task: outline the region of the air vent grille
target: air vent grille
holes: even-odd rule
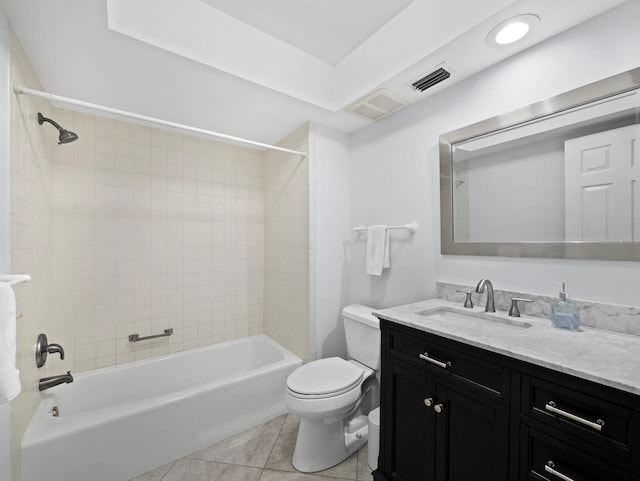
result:
[[[406,102],[400,95],[388,89],[380,89],[371,94],[348,107],[346,111],[363,119],[375,121],[392,113],[404,106]]]
[[[450,72],[442,68],[440,68],[422,78],[412,83],[413,88],[418,91],[422,92],[435,85],[445,80],[451,76]]]

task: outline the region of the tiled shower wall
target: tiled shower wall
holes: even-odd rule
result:
[[[76,372],[107,366],[210,344],[262,332],[263,272],[263,152],[69,111],[55,111],[55,120],[80,136],[77,142],[55,147],[53,170],[53,281],[52,318],[56,334],[52,340],[64,346]],[[173,336],[135,343],[128,342],[129,334],[149,335],[163,332],[167,328],[173,328]]]
[[[12,480],[19,481],[19,445],[23,434],[40,400],[41,396],[37,388],[37,379],[51,374],[56,370],[62,371],[62,365],[54,359],[41,369],[35,368],[34,351],[37,334],[47,332],[52,325],[50,313],[52,272],[51,267],[51,150],[55,145],[51,136],[37,122],[36,117],[39,110],[46,116],[52,112],[49,102],[31,97],[12,95],[11,100],[10,135],[10,273],[29,273],[32,277],[31,282],[14,286],[17,302],[17,366],[20,371],[22,392],[11,404],[11,436]],[[31,88],[42,88],[16,37],[12,35],[10,43],[10,85],[25,85]]]
[[[310,312],[310,294],[309,233],[310,229],[309,208],[309,156],[302,158],[297,155],[272,151],[265,154],[265,314],[264,326],[266,334],[302,358],[305,362],[315,358],[315,330]],[[309,153],[310,125],[305,124],[280,142],[281,146]]]

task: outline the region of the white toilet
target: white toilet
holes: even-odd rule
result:
[[[324,470],[341,462],[355,452],[368,441],[368,413],[379,405],[379,383],[376,376],[380,362],[380,339],[379,320],[370,313],[375,309],[360,305],[349,305],[342,310],[349,360],[334,357],[313,361],[298,368],[286,379],[285,402],[290,411],[300,417],[300,425],[292,463],[297,470],[304,472],[314,472]]]

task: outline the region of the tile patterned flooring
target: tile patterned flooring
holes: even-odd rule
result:
[[[372,481],[372,477],[367,465],[367,446],[340,464],[319,473],[305,474],[296,471],[291,462],[299,425],[299,418],[293,415],[284,415],[279,417],[201,450],[135,478],[130,481],[348,481]]]

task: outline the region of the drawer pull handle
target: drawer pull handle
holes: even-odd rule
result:
[[[442,413],[444,410],[444,404],[440,403],[439,403],[434,406],[434,411],[438,414]]]
[[[573,479],[565,475],[560,472],[555,470],[555,463],[552,461],[548,461],[544,467],[545,471],[563,480],[564,481],[574,481]]]
[[[545,409],[550,412],[554,413],[572,420],[582,424],[591,428],[600,432],[605,423],[602,419],[598,419],[594,422],[588,420],[575,415],[557,408],[555,401],[550,401],[545,405]]]
[[[451,362],[447,361],[448,362],[443,362],[432,358],[428,356],[430,355],[426,352],[422,354],[419,354],[419,358],[423,360],[427,361],[440,367],[445,369],[452,366]]]
[[[427,407],[431,407],[433,404],[433,398],[429,397],[424,399],[424,403]]]

